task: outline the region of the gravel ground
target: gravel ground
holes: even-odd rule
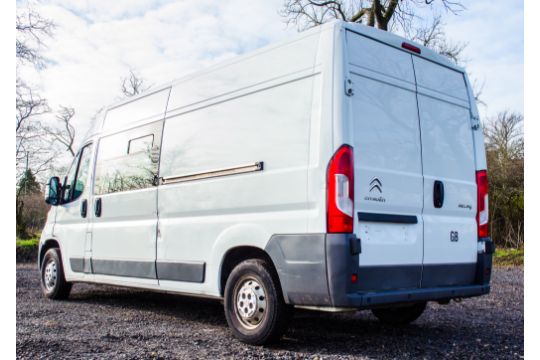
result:
[[[344,314],[333,314],[304,311],[297,311],[287,334],[280,344],[269,347],[248,346],[234,339],[228,329],[220,302],[151,292],[85,284],[76,284],[68,301],[53,301],[43,298],[40,291],[38,272],[34,264],[18,264],[17,269],[17,357],[22,359],[53,358],[161,359],[182,358],[356,358],[360,359],[461,358],[523,358],[523,267],[495,268],[493,276],[492,291],[489,295],[446,305],[430,304],[421,318],[411,325],[403,327],[382,326],[368,311]]]

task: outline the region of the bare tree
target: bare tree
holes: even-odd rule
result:
[[[407,29],[405,35],[412,40],[419,43],[424,46],[432,49],[438,53],[448,58],[457,64],[463,62],[462,55],[463,50],[467,47],[467,43],[461,42],[452,42],[448,39],[444,30],[444,24],[441,19],[441,15],[435,15],[430,23],[426,26],[422,25]]]
[[[31,169],[33,174],[37,175],[50,169],[57,154],[52,143],[47,137],[40,121],[40,116],[50,111],[46,101],[21,78],[17,71],[16,90],[16,166],[18,179],[26,171]],[[31,65],[40,71],[45,65],[41,51],[44,45],[44,39],[52,36],[52,32],[55,26],[53,22],[43,17],[34,10],[28,7],[18,7],[16,18],[16,57],[19,65]]]
[[[42,145],[43,139],[43,130],[40,122],[35,118],[50,111],[46,101],[39,96],[33,93],[32,89],[18,79],[16,90],[16,164],[20,174],[36,162],[38,163],[49,162],[42,159],[38,154],[43,155],[43,149]],[[36,166],[42,167],[40,164]]]
[[[39,68],[43,66],[43,58],[40,53],[40,48],[44,46],[43,39],[45,37],[50,37],[55,26],[53,22],[48,19],[44,18],[34,10],[30,8],[22,8],[17,11],[16,22],[16,58],[22,63],[29,63]]]
[[[56,116],[57,120],[61,123],[60,128],[48,127],[44,128],[47,134],[51,136],[54,140],[64,146],[69,153],[73,156],[75,156],[74,142],[76,133],[75,128],[71,122],[75,114],[74,108],[66,107],[61,105],[58,113]]]
[[[484,133],[486,138],[488,150],[497,149],[498,157],[501,161],[518,158],[523,158],[524,154],[523,121],[523,115],[505,110],[505,111],[498,113],[496,118],[486,122],[484,126]]]
[[[471,85],[474,96],[476,103],[481,105],[486,106],[486,103],[483,101],[482,96],[485,83],[485,82],[479,83],[478,79],[474,79]]]
[[[30,236],[29,230],[33,231],[41,228],[46,217],[47,207],[42,200],[42,195],[36,178],[46,172],[50,171],[57,156],[57,149],[46,133],[45,129],[40,120],[40,116],[50,111],[46,101],[19,76],[18,66],[30,66],[38,71],[45,67],[45,60],[41,52],[44,46],[44,39],[52,36],[54,26],[53,22],[43,17],[34,10],[28,7],[18,7],[16,17],[16,57],[17,61],[16,90],[16,173],[17,180],[16,197],[16,224],[17,236],[26,237]]]
[[[121,88],[122,94],[126,97],[131,97],[139,94],[149,89],[151,86],[145,84],[145,80],[139,76],[131,69],[129,71],[129,75],[123,78]]]
[[[487,121],[484,125],[484,131],[486,142],[486,151],[488,167],[490,193],[489,210],[491,221],[491,235],[498,246],[507,247],[523,247],[524,207],[524,155],[523,118],[522,114],[505,111],[498,113],[496,117]]]
[[[31,88],[19,79],[17,79],[16,88],[16,129],[17,133],[28,124],[32,116],[39,115],[49,111],[46,100],[42,99],[39,95],[34,94]]]
[[[456,63],[461,62],[461,53],[467,45],[466,43],[455,43],[448,40],[444,30],[444,25],[440,15],[434,15],[430,22],[426,24],[419,22],[420,18],[415,14],[420,7],[428,7],[433,9],[435,3],[441,4],[446,11],[456,14],[465,9],[458,1],[444,0],[325,0],[286,0],[280,12],[281,16],[285,18],[287,23],[296,25],[299,31],[336,19],[351,22],[360,23],[388,31],[400,32],[412,40],[420,43],[449,58]]]
[[[457,13],[464,8],[459,1],[444,0],[341,0],[285,0],[283,7],[280,12],[281,16],[285,18],[288,24],[295,24],[300,31],[319,25],[334,19],[339,19],[349,22],[361,23],[384,30],[396,30],[395,27],[399,27],[405,31],[411,27],[412,22],[415,18],[415,8],[423,6],[432,8],[434,3],[440,3],[448,12]]]

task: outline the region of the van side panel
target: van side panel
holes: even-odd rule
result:
[[[157,264],[160,283],[169,288],[186,291],[193,289],[218,294],[218,278],[222,256],[233,246],[255,246],[263,248],[274,233],[307,233],[307,171],[312,100],[314,76],[306,76],[254,92],[243,93],[227,101],[214,103],[194,111],[166,118],[163,138],[160,177],[166,181],[158,189],[159,235],[157,245]],[[174,283],[168,281],[181,279],[162,278],[159,273],[160,263],[176,264],[179,273],[185,264],[198,264],[206,268],[205,285],[189,284],[185,281]],[[186,175],[207,174],[223,168],[231,169],[263,163],[261,170],[168,184],[166,179]]]
[[[321,31],[314,70],[317,75],[314,80],[311,114],[309,144],[308,189],[308,203],[311,210],[308,220],[308,233],[326,233],[326,173],[328,161],[334,152],[333,146],[334,122],[332,121],[336,111],[340,111],[342,107],[334,105],[342,94],[342,83],[336,78],[343,77],[343,74],[335,70],[334,65],[341,62],[343,54],[342,47],[342,37],[343,29],[336,27]]]
[[[222,66],[188,78],[173,86],[167,109],[167,115],[172,116],[202,102],[211,101],[217,99],[223,99],[233,93],[256,87],[262,84],[297,73],[313,69],[315,56],[319,42],[319,32],[311,33],[287,44],[258,51],[251,55],[243,58],[239,61]]]

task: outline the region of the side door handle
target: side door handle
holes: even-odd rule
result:
[[[101,216],[102,208],[102,202],[101,198],[97,198],[95,201],[94,206],[94,210],[96,218]]]
[[[435,181],[434,184],[433,195],[433,199],[434,207],[437,208],[442,208],[442,207],[444,203],[444,185],[442,181]]]
[[[83,201],[82,199],[80,213],[82,218],[86,218],[87,214],[87,211],[88,203],[87,199],[84,199]]]

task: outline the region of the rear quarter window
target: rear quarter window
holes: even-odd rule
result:
[[[94,193],[98,195],[148,188],[154,185],[159,165],[159,146],[163,122],[161,121],[119,133],[103,137],[99,143],[96,166],[95,186]]]

